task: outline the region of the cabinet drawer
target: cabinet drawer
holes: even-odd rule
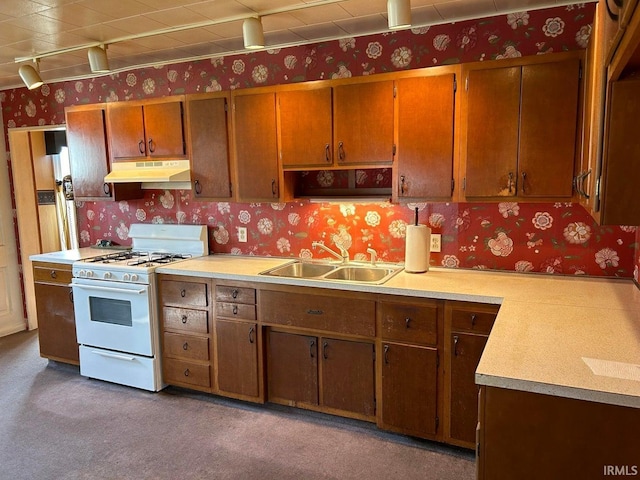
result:
[[[453,308],[451,311],[451,329],[454,331],[463,331],[475,333],[489,334],[497,314],[498,309],[496,306],[495,311],[484,311],[482,310]]]
[[[163,304],[170,304],[187,305],[197,307],[204,307],[208,306],[207,283],[187,282],[181,281],[163,280],[160,287],[161,293],[161,300]]]
[[[375,336],[375,304],[373,300],[315,295],[270,291],[261,291],[260,310],[263,322],[272,324],[285,325],[356,335]]]
[[[381,335],[384,340],[391,340],[432,345],[437,345],[438,306],[435,302],[433,305],[423,305],[399,303],[381,301],[379,304],[381,319]]]
[[[225,302],[249,304],[256,304],[256,296],[255,289],[234,287],[230,286],[218,285],[216,289],[215,297],[217,302]]]
[[[216,316],[231,318],[240,318],[250,320],[256,320],[256,309],[255,305],[240,304],[224,302],[216,302]]]
[[[163,307],[163,314],[164,328],[174,330],[197,333],[208,333],[208,313],[205,311],[194,310],[174,307]]]
[[[34,281],[38,282],[45,282],[67,284],[71,283],[72,278],[72,274],[71,270],[62,269],[52,266],[51,268],[43,267],[34,267]]]
[[[210,357],[209,350],[208,338],[167,332],[164,332],[163,354],[167,356],[176,357],[186,359],[205,361],[209,361]]]
[[[169,384],[174,384],[176,383],[193,385],[208,388],[210,387],[210,378],[209,365],[197,364],[181,360],[164,358],[163,364],[164,381]]]

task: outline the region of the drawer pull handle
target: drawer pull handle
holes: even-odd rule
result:
[[[232,292],[232,298],[235,299],[238,297],[239,293],[240,292],[236,289],[235,288]]]
[[[103,183],[103,191],[105,195],[110,195],[110,187],[108,183]]]
[[[138,144],[140,154],[144,154],[146,152],[144,151],[145,145],[144,140],[140,140]]]
[[[471,325],[472,327],[475,326],[476,316],[476,314],[472,314],[471,317]]]
[[[325,146],[325,159],[327,163],[331,163],[331,161],[330,146],[328,142]]]
[[[339,142],[338,147],[338,157],[341,162],[345,160],[346,156],[344,146],[344,142]]]
[[[238,306],[236,305],[234,305],[232,311],[233,314],[236,315],[238,314]]]
[[[185,324],[186,324],[188,319],[187,315],[183,315],[181,318],[182,323]]]
[[[326,342],[323,342],[323,358],[326,359],[328,358],[327,351],[328,346],[328,342],[324,341]]]
[[[183,299],[186,295],[186,290],[184,289],[182,289],[180,293],[180,294]]]
[[[184,376],[187,377],[190,375],[190,372],[188,368],[184,371]]]
[[[253,335],[255,331],[255,328],[252,326],[249,331],[249,341],[252,345],[254,343],[254,339]]]
[[[321,315],[324,313],[323,310],[308,309],[307,312],[307,314],[312,315]]]
[[[411,318],[407,317],[406,319],[405,317],[405,325],[407,329],[411,327],[410,326]]]
[[[314,350],[315,344],[315,340],[311,339],[309,342],[309,346],[310,356],[311,358],[315,358]]]
[[[384,353],[383,358],[384,356],[384,362],[385,364],[389,364],[388,353],[390,347],[388,346],[390,345],[384,345]]]
[[[71,288],[69,291],[69,299],[72,304],[73,302],[73,291]]]
[[[149,152],[151,153],[155,152],[155,143],[151,137],[148,142],[149,148]]]
[[[454,341],[454,356],[457,356],[458,354],[457,350],[457,346],[459,339],[460,338],[456,335],[453,337]]]
[[[183,350],[186,351],[188,350],[188,342],[185,342],[183,345]]]
[[[202,193],[202,188],[200,183],[199,180],[196,179],[194,182],[194,189],[196,194],[199,195]]]
[[[52,270],[50,273],[51,278],[53,279],[57,278],[57,274],[55,270]]]

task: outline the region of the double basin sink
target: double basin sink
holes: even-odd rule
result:
[[[296,260],[296,261],[259,273],[262,275],[295,278],[371,284],[382,284],[398,273],[403,270],[402,266],[387,264],[376,264],[378,265],[353,263],[343,264],[337,264],[302,261]]]

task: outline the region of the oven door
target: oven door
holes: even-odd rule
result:
[[[77,338],[79,344],[148,356],[154,356],[152,337],[152,309],[149,285],[130,284],[91,279],[73,278],[72,282]]]

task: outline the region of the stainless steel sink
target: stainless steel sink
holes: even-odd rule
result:
[[[357,283],[378,284],[382,284],[398,273],[403,270],[402,266],[391,264],[380,264],[376,265],[352,263],[345,265],[338,264],[318,263],[297,261],[268,270],[260,273],[262,275],[332,281]]]

